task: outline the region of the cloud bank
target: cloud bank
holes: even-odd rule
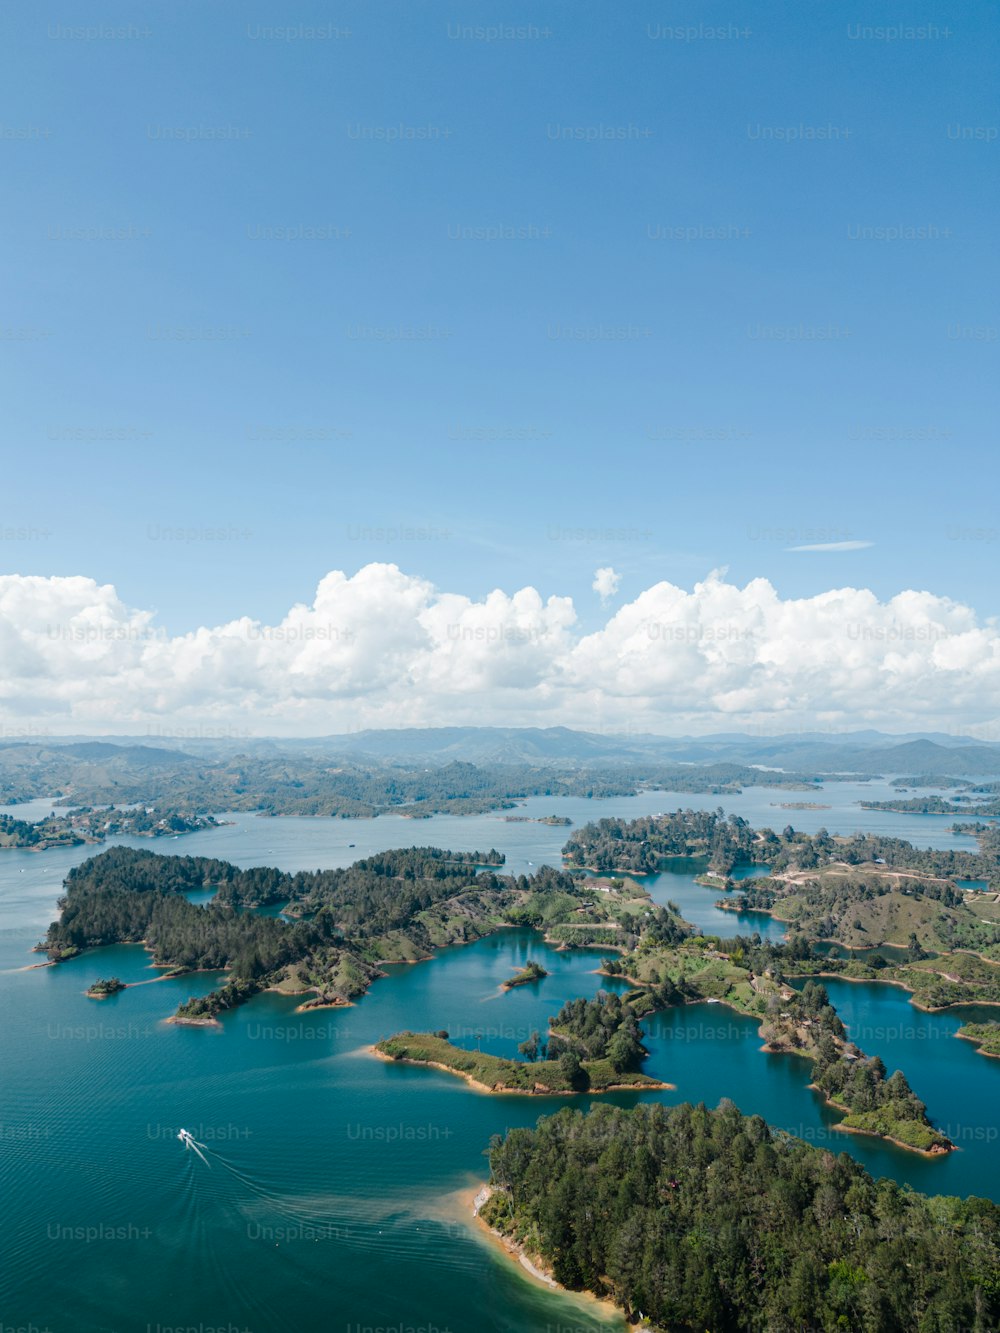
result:
[[[714,573],[689,591],[662,581],[621,607],[595,632],[582,632],[570,597],[543,597],[533,588],[492,592],[480,601],[442,590],[392,564],[369,564],[350,577],[336,570],[323,578],[310,605],[296,605],[274,626],[246,618],[172,637],[158,629],[150,612],[126,606],[113,588],[84,577],[0,576],[0,738],[30,733],[210,734],[227,729],[257,735],[305,735],[372,727],[460,724],[563,725],[594,730],[697,732],[753,728],[768,731],[877,725],[886,730],[993,728],[1000,717],[1000,628],[965,605],[925,592],[905,591],[883,603],[867,589],[840,588],[807,599],[783,599],[764,578],[738,587]]]

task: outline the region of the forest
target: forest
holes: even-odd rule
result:
[[[905,840],[868,833],[835,838],[824,828],[811,835],[786,826],[779,834],[770,829],[755,829],[737,814],[727,817],[721,808],[714,812],[685,810],[628,821],[606,817],[578,829],[562,848],[567,865],[607,873],[617,871],[645,874],[658,872],[668,856],[707,857],[710,871],[726,877],[737,864],[767,865],[774,875],[790,868],[813,869],[835,861],[855,865],[882,861],[888,868],[911,870],[932,876],[974,880],[983,879],[1000,891],[1000,832],[995,825],[959,826],[959,831],[977,835],[980,851],[917,848]]]
[[[494,849],[461,853],[426,847],[382,852],[342,869],[289,874],[270,867],[241,868],[213,858],[172,856],[115,846],[83,863],[68,874],[57,920],[52,923],[42,946],[54,962],[105,944],[143,941],[150,949],[155,963],[179,971],[226,969],[230,974],[223,988],[182,1008],[181,1017],[209,1018],[271,984],[315,993],[321,1002],[342,1003],[364,992],[379,972],[378,962],[423,958],[445,944],[469,942],[500,927],[520,902],[543,902],[550,897],[557,908],[554,919],[574,914],[584,896],[572,876],[544,867],[534,879],[502,877],[483,864],[501,865],[504,857]],[[186,893],[214,888],[215,897],[204,906],[189,902]],[[284,919],[251,910],[272,903],[285,903]]]
[[[90,806],[153,805],[187,816],[232,811],[324,817],[371,817],[393,813],[416,818],[437,813],[468,814],[507,809],[532,796],[606,798],[652,789],[705,793],[735,793],[747,786],[769,786],[784,790],[814,789],[822,775],[808,772],[768,772],[735,762],[710,762],[697,765],[652,761],[621,763],[582,762],[477,764],[456,760],[443,764],[370,762],[272,749],[220,758],[196,757],[179,750],[93,742],[64,745],[29,743],[0,746],[0,802],[9,804],[55,793],[65,803]]]
[[[635,1005],[615,993],[599,991],[593,999],[580,998],[568,1001],[550,1021],[550,1033],[547,1045],[548,1059],[558,1058],[565,1050],[575,1051],[582,1059],[608,1059],[615,1069],[621,1071],[636,1068],[648,1054],[642,1042],[643,1033],[638,1021]]]
[[[578,830],[564,845],[563,855],[569,865],[605,873],[620,871],[645,874],[657,872],[666,858],[674,856],[701,856],[710,858],[711,869],[727,874],[736,863],[767,860],[750,825],[739,816],[725,817],[721,808],[713,812],[686,810],[628,821],[605,817]]]
[[[481,1210],[482,1219],[544,1262],[563,1286],[611,1297],[631,1319],[647,1318],[657,1329],[723,1333],[990,1333],[1000,1319],[1000,1207],[985,1199],[929,1198],[870,1175],[855,1159],[804,1144],[723,1101],[715,1112],[700,1106],[643,1105],[627,1110],[600,1104],[585,1114],[567,1109],[539,1120],[535,1129],[515,1128],[489,1145],[492,1195]]]

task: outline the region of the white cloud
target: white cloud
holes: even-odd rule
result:
[[[592,589],[599,594],[601,600],[604,604],[617,593],[621,580],[621,575],[611,567],[602,567],[595,571]]]
[[[783,600],[764,578],[738,588],[719,570],[689,590],[661,581],[619,608],[594,633],[581,632],[571,598],[542,596],[533,588],[492,592],[480,601],[443,590],[390,564],[370,564],[350,577],[336,570],[322,579],[311,604],[293,606],[275,626],[245,618],[171,637],[156,628],[152,613],[124,605],[113,587],[86,578],[0,577],[0,739],[22,731],[135,733],[230,728],[256,734],[318,734],[367,726],[463,724],[551,725],[669,732],[875,725],[888,730],[993,726],[1000,717],[1000,628],[962,604],[925,592],[905,591],[883,603],[867,589],[839,588],[809,598]]]
[[[846,540],[834,542],[804,544],[785,548],[787,552],[835,552],[854,551],[868,548],[874,545],[874,541],[864,540]]]

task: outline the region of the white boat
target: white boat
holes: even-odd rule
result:
[[[209,1166],[208,1160],[200,1150],[207,1146],[195,1140],[191,1132],[184,1128],[181,1128],[176,1136],[184,1145],[186,1149],[191,1149]]]

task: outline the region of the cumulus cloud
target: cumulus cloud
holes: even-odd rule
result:
[[[336,570],[323,578],[311,603],[294,605],[276,625],[244,618],[168,637],[150,612],[125,605],[112,586],[81,577],[0,576],[0,737],[30,732],[166,733],[227,727],[255,734],[302,735],[383,726],[461,724],[550,725],[668,732],[875,725],[891,730],[992,726],[1000,716],[1000,628],[965,605],[927,592],[904,591],[884,603],[867,589],[839,588],[805,599],[783,599],[764,578],[737,587],[719,570],[689,590],[661,581],[618,609],[595,632],[581,632],[571,598],[541,595],[533,588],[493,592],[479,600],[441,589],[390,564],[369,564],[351,576]]]
[[[595,571],[592,589],[599,594],[602,603],[606,603],[617,591],[621,581],[621,575],[615,571],[613,567],[602,567]]]

